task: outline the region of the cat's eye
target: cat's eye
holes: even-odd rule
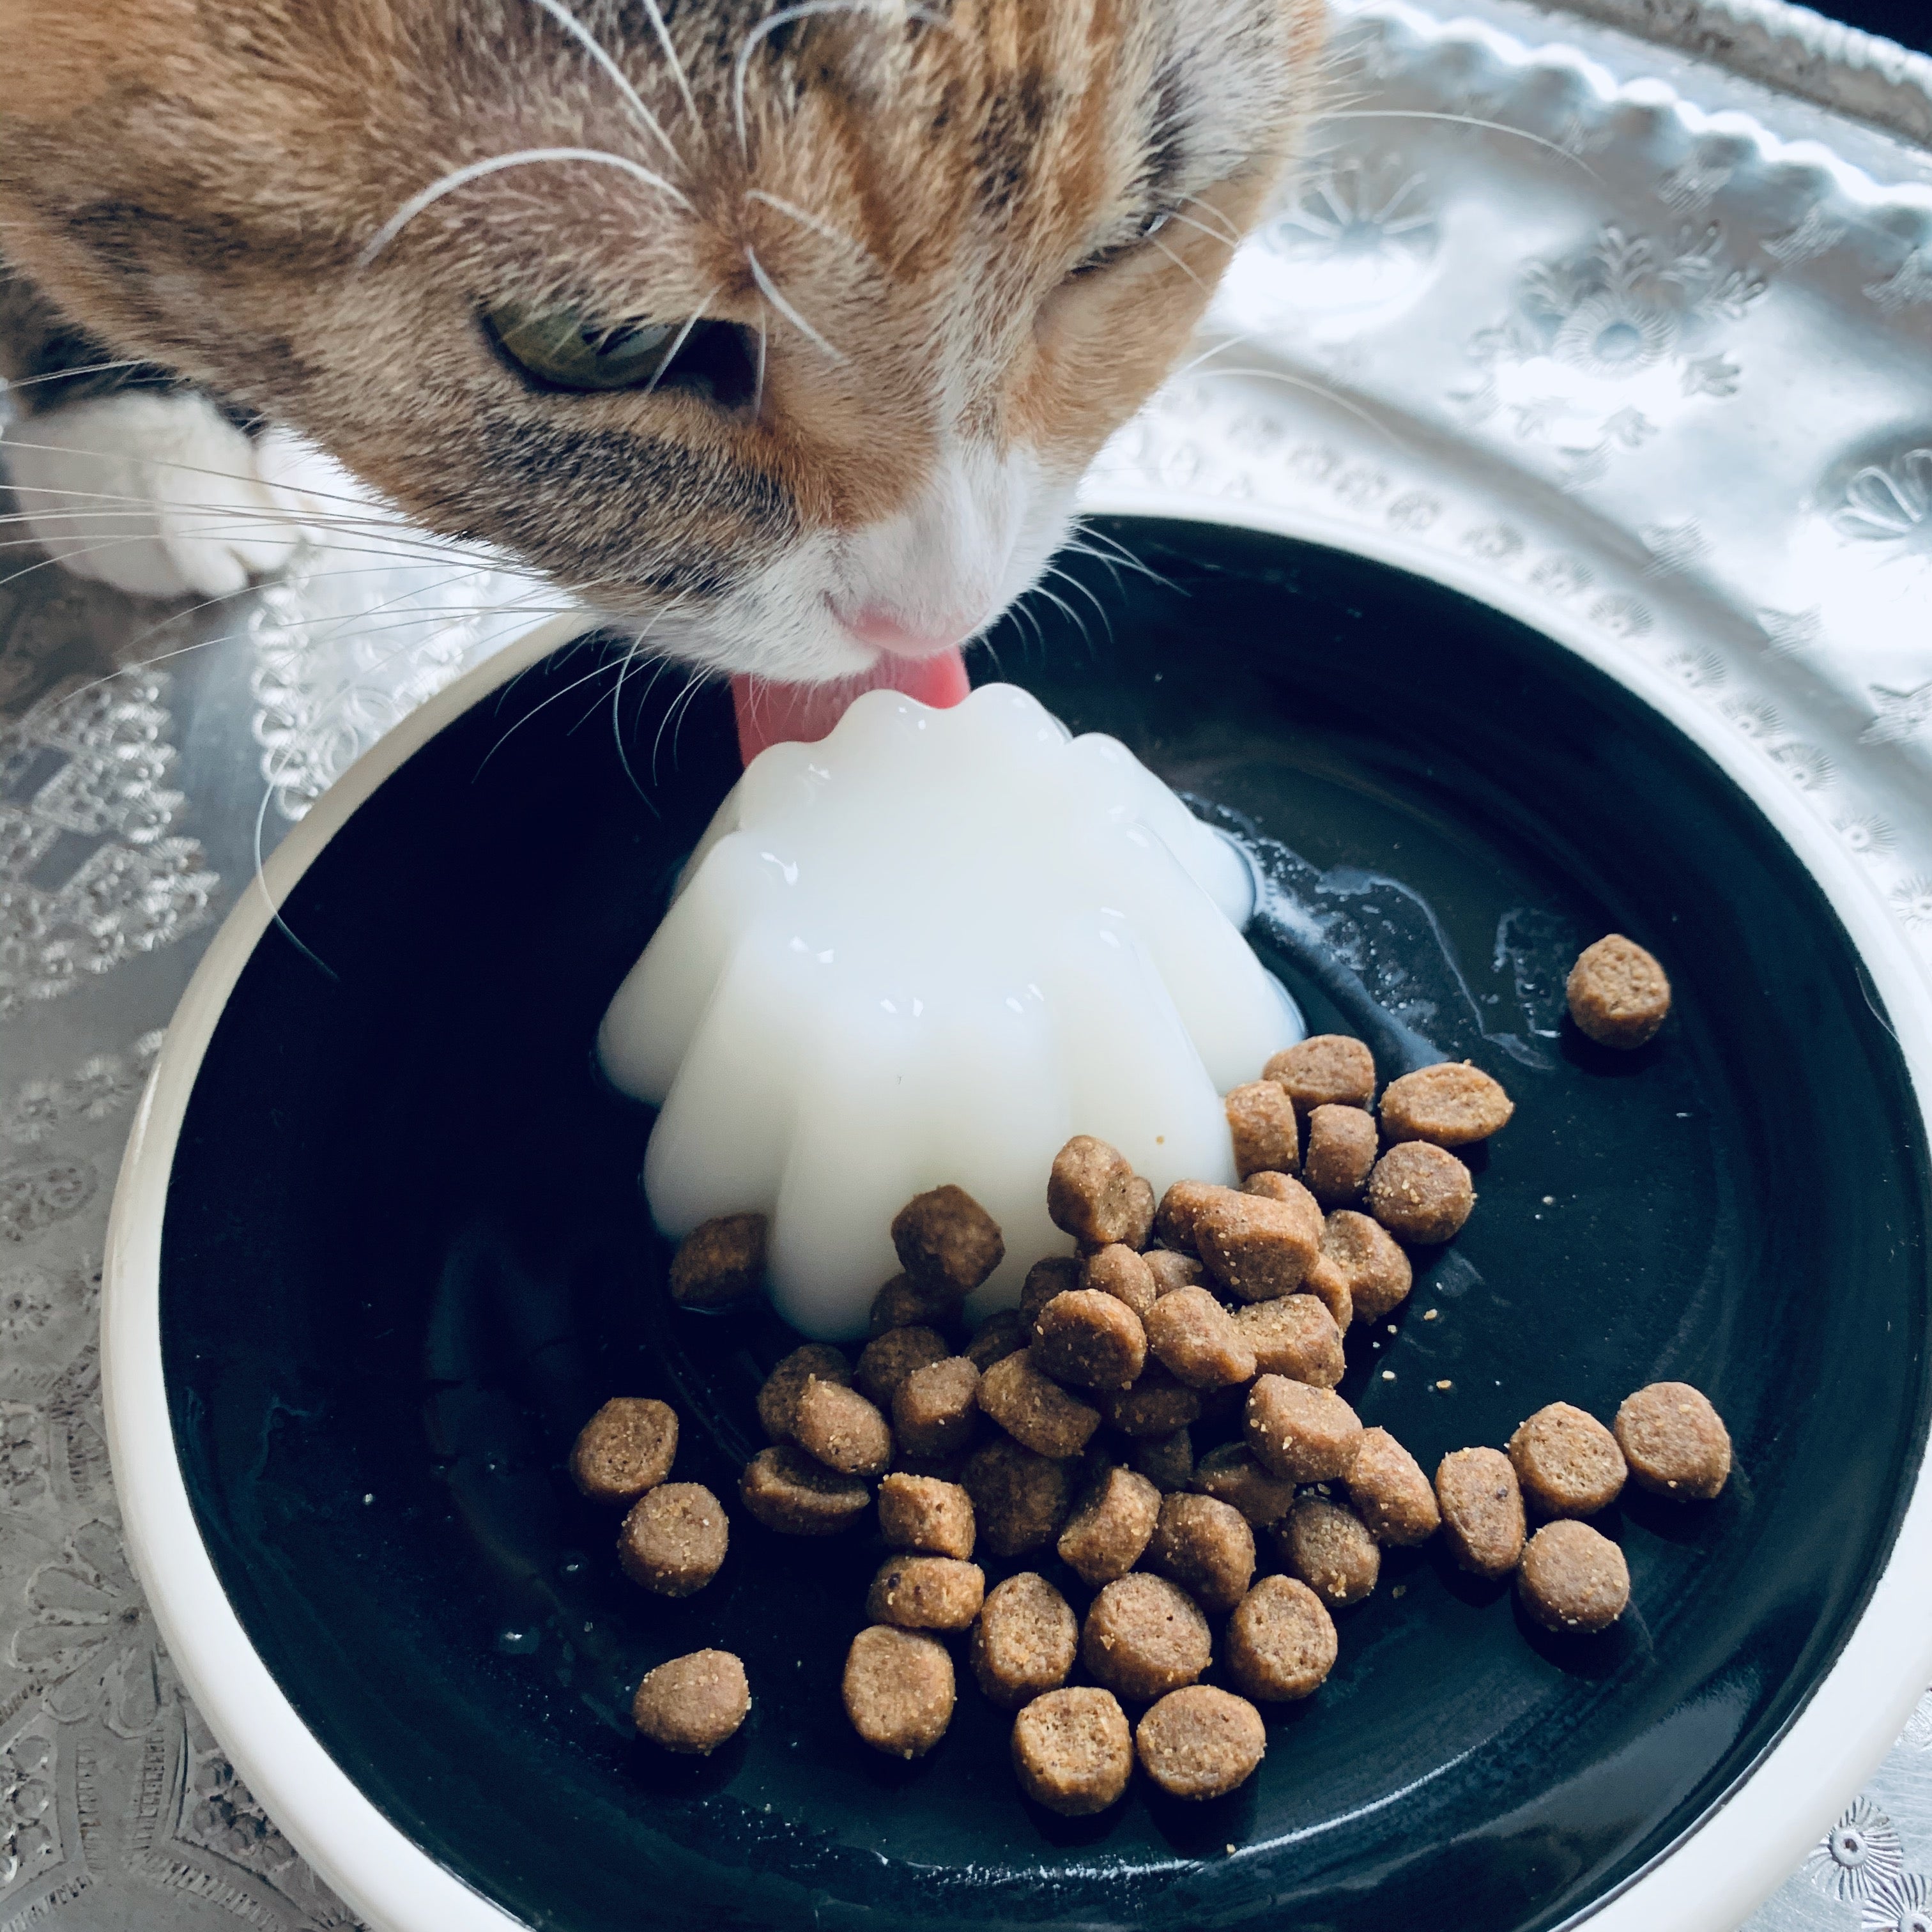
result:
[[[538,389],[582,393],[640,389],[681,389],[703,394],[723,406],[736,407],[751,398],[756,384],[755,350],[744,330],[734,323],[708,320],[662,322],[634,319],[608,323],[568,306],[544,309],[504,302],[483,312],[484,331],[500,355]]]
[[[1106,268],[1137,250],[1166,226],[1172,218],[1172,211],[1159,208],[1147,214],[1129,235],[1098,249],[1085,258],[1071,272],[1073,277],[1086,276]]]

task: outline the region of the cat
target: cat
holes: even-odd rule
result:
[[[886,653],[921,658],[977,634],[1034,582],[1071,527],[1074,488],[1088,460],[1169,371],[1231,254],[1288,164],[1320,71],[1321,0],[0,0],[0,334],[16,409],[6,452],[31,529],[74,569],[149,594],[230,592],[286,555],[290,435],[319,446],[416,524],[530,567],[616,627],[694,667],[806,682],[866,674]]]

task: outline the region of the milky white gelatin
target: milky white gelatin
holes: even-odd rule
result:
[[[643,1178],[655,1220],[674,1238],[715,1215],[759,1210],[770,1216],[770,1290],[780,1312],[810,1336],[843,1340],[863,1334],[875,1292],[897,1270],[888,1224],[912,1195],[946,1181],[965,1187],[1002,1226],[1007,1254],[973,1311],[1012,1304],[1032,1262],[1072,1248],[1046,1214],[1046,1180],[1054,1154],[1074,1133],[1094,1133],[1116,1144],[1159,1191],[1179,1178],[1233,1181],[1232,1146],[1220,1096],[1301,1033],[1292,1009],[1241,937],[1252,890],[1246,861],[1113,739],[1095,734],[1073,738],[1028,694],[992,684],[944,711],[884,689],[859,697],[827,739],[764,750],[719,808],[663,922],[606,1012],[598,1043],[604,1068],[621,1090],[660,1106]]]

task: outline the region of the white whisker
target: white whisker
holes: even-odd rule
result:
[[[872,252],[866,244],[790,201],[755,187],[746,191],[743,198],[746,202],[755,201],[770,207],[826,239],[838,243],[870,260]]]
[[[837,364],[846,364],[850,359],[811,325],[784,296],[758,260],[754,250],[748,246],[744,251],[755,283],[761,293],[782,315]]]
[[[610,55],[560,0],[532,0],[534,3],[580,44],[611,80],[634,116],[662,145],[675,166],[684,165],[666,133]]]

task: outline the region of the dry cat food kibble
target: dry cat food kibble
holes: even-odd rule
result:
[[[875,1297],[869,1314],[868,1333],[874,1338],[894,1329],[918,1326],[930,1327],[951,1322],[958,1314],[962,1300],[947,1282],[922,1282],[902,1273],[886,1282]]]
[[[1561,1402],[1547,1405],[1520,1425],[1508,1444],[1508,1453],[1529,1508],[1546,1516],[1578,1517],[1588,1516],[1608,1506],[1622,1491],[1628,1473],[1624,1460],[1612,1432],[1586,1411]]]
[[[889,1412],[898,1387],[916,1370],[947,1358],[953,1352],[942,1334],[928,1326],[910,1326],[893,1329],[872,1340],[861,1352],[853,1379],[863,1394],[883,1412]]]
[[[817,1536],[835,1534],[858,1520],[870,1508],[871,1494],[864,1481],[829,1470],[799,1450],[786,1446],[760,1451],[746,1466],[740,1485],[740,1498],[752,1515],[767,1528],[788,1535]]]
[[[1241,1514],[1230,1505],[1204,1494],[1172,1494],[1163,1498],[1155,1534],[1145,1556],[1148,1567],[1186,1589],[1203,1610],[1214,1613],[1231,1610],[1246,1593],[1255,1568],[1256,1552],[1252,1530]]]
[[[1310,1264],[1298,1293],[1312,1297],[1327,1310],[1339,1334],[1345,1334],[1354,1321],[1355,1312],[1348,1276],[1325,1247]]]
[[[1329,1214],[1324,1225],[1322,1256],[1334,1265],[1343,1284],[1354,1319],[1366,1322],[1380,1320],[1409,1295],[1413,1279],[1410,1261],[1387,1229],[1367,1215],[1344,1209]],[[1346,1326],[1337,1315],[1338,1326]]]
[[[1011,1736],[1011,1757],[1022,1788],[1028,1797],[1063,1816],[1085,1816],[1100,1812],[1118,1801],[1126,1787],[1136,1758],[1131,1732],[1118,1700],[1108,1690],[1089,1687],[1054,1690],[1032,1700],[1016,1716]]]
[[[1314,1035],[1275,1054],[1267,1064],[1263,1076],[1282,1085],[1299,1112],[1305,1114],[1322,1105],[1335,1104],[1366,1108],[1373,1100],[1377,1078],[1372,1054],[1364,1043],[1348,1036]]]
[[[1230,1192],[1204,1206],[1196,1218],[1193,1231],[1196,1250],[1209,1274],[1239,1300],[1253,1302],[1294,1292],[1320,1247],[1323,1224],[1319,1205],[1300,1184],[1285,1176],[1276,1178],[1280,1192],[1263,1195]]]
[[[1179,1382],[1196,1388],[1214,1388],[1250,1380],[1256,1373],[1256,1356],[1224,1306],[1204,1288],[1186,1286],[1161,1297],[1148,1316],[1145,1328],[1146,1342],[1158,1360]]]
[[[622,1522],[617,1545],[619,1562],[627,1575],[654,1594],[676,1598],[692,1594],[711,1581],[725,1558],[728,1541],[728,1520],[718,1498],[706,1487],[694,1484],[668,1482],[648,1492],[632,1508]]]
[[[1236,1170],[1242,1178],[1261,1170],[1291,1174],[1299,1164],[1298,1128],[1294,1106],[1283,1088],[1274,1081],[1264,1079],[1237,1087],[1225,1096],[1224,1104],[1232,1138]]]
[[[680,1431],[677,1415],[668,1405],[651,1398],[619,1398],[605,1402],[578,1434],[568,1464],[572,1479],[581,1494],[594,1502],[631,1502],[668,1478],[675,1455]]]
[[[956,1355],[916,1370],[900,1384],[892,1402],[892,1432],[899,1447],[910,1455],[929,1457],[946,1456],[969,1447],[978,1426],[977,1392],[981,1374],[968,1358]]]
[[[1088,1673],[1118,1695],[1134,1701],[1148,1701],[1196,1681],[1211,1661],[1211,1636],[1203,1612],[1184,1591],[1165,1578],[1137,1570],[1104,1586],[1089,1606],[1081,1635],[1080,1657]]]
[[[1528,1540],[1517,1574],[1519,1592],[1526,1612],[1551,1630],[1592,1634],[1604,1630],[1617,1620],[1628,1603],[1629,1582],[1626,1560],[1617,1545],[1586,1523],[1565,1519],[1546,1525]]]
[[[1126,1574],[1138,1563],[1153,1536],[1161,1510],[1161,1493],[1156,1483],[1136,1472],[1116,1466],[1107,1470],[1085,1494],[1058,1539],[1058,1556],[1090,1587],[1097,1587]]]
[[[1190,1430],[1184,1427],[1166,1436],[1133,1438],[1127,1444],[1130,1466],[1151,1482],[1163,1494],[1187,1486],[1192,1475],[1194,1463]]]
[[[760,1424],[769,1439],[777,1444],[792,1442],[797,1406],[808,1382],[814,1378],[848,1384],[853,1376],[850,1363],[839,1350],[826,1344],[807,1344],[788,1354],[776,1365],[760,1390],[757,1404]]]
[[[1201,1285],[1204,1272],[1197,1257],[1170,1250],[1154,1250],[1142,1258],[1154,1279],[1156,1298],[1180,1288]]]
[[[632,1717],[638,1733],[668,1750],[683,1754],[707,1755],[736,1733],[749,1712],[751,1699],[743,1664],[733,1652],[704,1648],[668,1661],[645,1674],[633,1699]]]
[[[1047,1376],[1087,1390],[1117,1390],[1131,1386],[1144,1364],[1148,1339],[1140,1317],[1124,1300],[1097,1288],[1087,1288],[1056,1295],[1043,1306],[1035,1322],[1031,1358]]]
[[[956,1185],[946,1184],[917,1196],[898,1212],[891,1224],[890,1235],[902,1268],[914,1281],[942,1288],[960,1301],[986,1281],[1005,1256],[1000,1226],[972,1197]]]
[[[1374,1118],[1358,1107],[1327,1105],[1314,1108],[1309,1118],[1306,1148],[1301,1173],[1306,1185],[1324,1210],[1347,1207],[1360,1198],[1378,1152],[1378,1136]]]
[[[1155,1230],[1165,1249],[1192,1256],[1196,1252],[1196,1228],[1199,1216],[1208,1208],[1238,1192],[1218,1184],[1183,1180],[1173,1184],[1160,1198]]]
[[[1520,1562],[1526,1535],[1526,1513],[1515,1471],[1508,1456],[1492,1448],[1472,1447],[1445,1455],[1437,1469],[1435,1486],[1445,1540],[1460,1567],[1476,1575],[1493,1579],[1509,1574]]]
[[[956,1484],[922,1476],[891,1473],[880,1482],[877,1497],[880,1535],[890,1546],[962,1559],[972,1556],[975,1542],[975,1518],[971,1499],[964,1488]]]
[[[873,1622],[909,1629],[956,1630],[966,1629],[980,1612],[984,1591],[984,1573],[973,1562],[938,1556],[903,1554],[890,1557],[875,1574],[866,1599],[866,1614]]]
[[[1230,1443],[1216,1448],[1201,1460],[1192,1480],[1191,1487],[1235,1509],[1251,1526],[1264,1527],[1282,1520],[1293,1506],[1298,1490],[1293,1481],[1271,1474],[1240,1444]]]
[[[929,1750],[944,1734],[953,1711],[956,1694],[952,1658],[941,1644],[928,1636],[876,1624],[860,1632],[851,1643],[843,1674],[842,1700],[853,1727],[865,1742],[884,1754],[909,1760]]]
[[[1323,1388],[1335,1388],[1345,1372],[1346,1360],[1341,1332],[1324,1304],[1312,1293],[1300,1293],[1245,1306],[1233,1311],[1233,1324],[1243,1342],[1252,1351],[1257,1373],[1280,1375]]]
[[[986,1443],[972,1454],[959,1478],[972,1501],[980,1537],[989,1555],[1003,1558],[1021,1555],[1054,1540],[1067,1514],[1071,1482],[1066,1463],[1040,1455],[1002,1436]]]
[[[1311,1494],[1298,1502],[1285,1522],[1273,1532],[1282,1562],[1330,1608],[1345,1608],[1366,1598],[1374,1590],[1381,1574],[1380,1547],[1354,1511],[1328,1498]]]
[[[1041,1455],[1057,1459],[1078,1456],[1100,1423],[1099,1412],[1076,1399],[1038,1367],[1035,1348],[1010,1356],[994,1365],[980,1379],[977,1397],[981,1410],[1022,1444]]]
[[[1209,1685],[1193,1685],[1165,1695],[1143,1714],[1136,1730],[1136,1754],[1150,1779],[1172,1796],[1192,1800],[1208,1800],[1232,1791],[1252,1774],[1265,1753],[1265,1730],[1258,1712],[1245,1699]]]
[[[1122,1244],[1114,1244],[1099,1250],[1087,1259],[1080,1276],[1082,1288],[1113,1296],[1143,1321],[1162,1290],[1163,1283],[1154,1264],[1154,1258],[1144,1256]],[[1162,1259],[1180,1260],[1184,1258],[1162,1256]]]
[[[1345,1475],[1361,1433],[1361,1424],[1351,1406],[1332,1391],[1271,1375],[1258,1378],[1249,1393],[1245,1413],[1246,1440],[1257,1459],[1271,1473],[1298,1483],[1315,1483],[1337,1480]]]
[[[1326,1606],[1307,1586],[1295,1578],[1270,1575],[1257,1581],[1228,1620],[1226,1660],[1239,1688],[1249,1697],[1268,1701],[1290,1701],[1306,1697],[1324,1682],[1336,1660],[1340,1646],[1335,1626]]]
[[[1168,1436],[1199,1419],[1202,1401],[1198,1392],[1177,1381],[1156,1358],[1149,1361],[1132,1388],[1104,1395],[1101,1399],[1105,1418],[1112,1427],[1130,1438]]]
[[[1350,1501],[1376,1541],[1385,1546],[1408,1546],[1425,1541],[1439,1526],[1441,1517],[1436,1497],[1427,1478],[1408,1451],[1385,1430],[1376,1426],[1364,1430],[1346,1474]]]
[[[738,1214],[706,1221],[692,1231],[681,1244],[670,1264],[668,1286],[674,1301],[682,1306],[709,1308],[724,1306],[743,1299],[760,1286],[764,1273],[766,1238],[766,1217],[759,1214]]]
[[[1391,1082],[1382,1094],[1378,1112],[1383,1134],[1393,1143],[1423,1140],[1451,1149],[1479,1142],[1501,1130],[1511,1118],[1515,1108],[1502,1085],[1487,1073],[1467,1062],[1444,1062],[1409,1073]]]
[[[1063,1684],[1075,1662],[1079,1636],[1078,1624],[1071,1608],[1054,1586],[1035,1572],[1022,1572],[1004,1581],[987,1594],[971,1638],[969,1654],[975,1678],[984,1695],[1003,1708],[1012,1708]]]
[[[1615,1418],[1614,1435],[1633,1477],[1642,1489],[1681,1499],[1709,1500],[1720,1493],[1730,1474],[1732,1445],[1726,1426],[1706,1397],[1691,1385],[1679,1382],[1659,1382],[1626,1397]]]
[[[877,1406],[856,1390],[841,1383],[813,1378],[808,1380],[794,1411],[793,1436],[799,1447],[829,1468],[848,1476],[871,1477],[884,1473],[890,1460],[893,1442],[890,1427]]]
[[[998,1360],[1028,1346],[1030,1325],[1017,1309],[996,1312],[975,1330],[966,1348],[965,1355],[982,1373]]]
[[[1414,1141],[1395,1145],[1377,1162],[1369,1180],[1369,1203],[1375,1219],[1398,1238],[1420,1245],[1437,1245],[1450,1240],[1467,1221],[1475,1198],[1469,1169],[1451,1153],[1430,1142]]]
[[[1048,1180],[1048,1211],[1054,1224],[1088,1250],[1120,1243],[1136,1250],[1145,1247],[1154,1222],[1155,1203],[1150,1184],[1137,1175],[1124,1156],[1106,1142],[1084,1134],[1069,1140],[1054,1157]]]
[[[1567,1004],[1574,1022],[1589,1039],[1607,1047],[1628,1051],[1646,1044],[1661,1028],[1671,1008],[1671,988],[1663,968],[1651,953],[1623,935],[1612,933],[1586,949],[1574,965],[1566,982]]]

